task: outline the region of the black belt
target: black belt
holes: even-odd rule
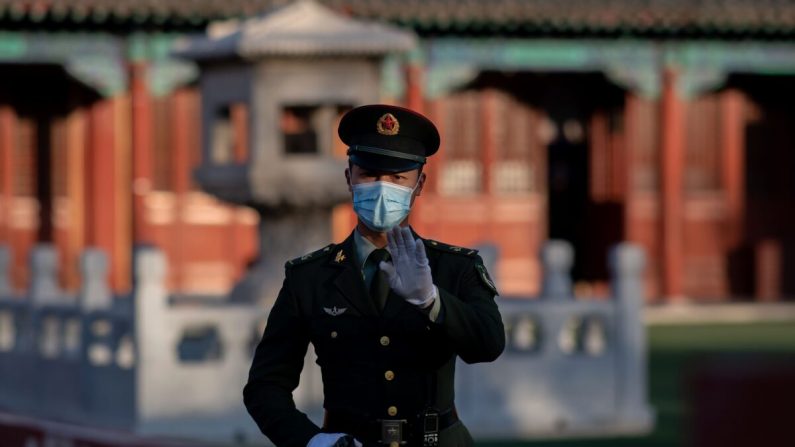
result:
[[[331,411],[326,410],[324,418],[323,430],[327,432],[350,434],[365,444],[372,443],[394,447],[396,442],[400,445],[422,446],[424,429],[420,414],[411,419],[375,419],[365,418],[343,411],[335,410]],[[459,420],[455,407],[439,413],[438,422],[438,432],[449,427]]]

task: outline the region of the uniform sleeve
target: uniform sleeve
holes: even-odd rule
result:
[[[246,408],[263,433],[278,447],[305,447],[310,439],[321,430],[304,414],[296,409],[292,394],[298,384],[309,341],[309,335],[305,324],[301,318],[295,298],[290,290],[289,272],[270,314],[263,336],[256,349],[248,380],[243,392]]]
[[[446,334],[458,356],[467,363],[488,362],[493,361],[504,351],[505,337],[503,323],[494,299],[495,291],[490,285],[479,255],[467,266],[462,274],[458,288],[458,293],[454,294],[438,286],[442,309],[435,325]]]

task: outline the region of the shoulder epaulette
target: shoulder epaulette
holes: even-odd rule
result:
[[[468,256],[472,257],[477,256],[478,250],[464,247],[455,246],[447,244],[433,240],[425,239],[425,245],[431,248],[446,252]]]
[[[296,258],[286,262],[284,267],[287,268],[302,264],[330,253],[334,245],[335,244],[330,244],[325,247],[315,251]]]

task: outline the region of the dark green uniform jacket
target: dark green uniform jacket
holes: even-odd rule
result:
[[[356,265],[354,239],[352,234],[342,244],[330,246],[287,263],[285,280],[269,317],[263,337],[257,348],[244,394],[247,409],[263,433],[278,446],[305,446],[320,429],[296,408],[291,393],[297,386],[309,342],[314,345],[324,384],[324,406],[327,411],[340,411],[367,419],[411,419],[427,408],[431,374],[436,376],[434,405],[443,412],[454,405],[454,370],[457,356],[469,363],[493,361],[502,353],[505,341],[503,325],[494,298],[497,292],[475,250],[451,246],[430,240],[424,240],[434,282],[441,298],[441,310],[436,322],[431,322],[425,313],[391,291],[383,311],[378,311],[366,289],[360,268]],[[439,434],[441,447],[473,445],[465,427],[459,421]]]

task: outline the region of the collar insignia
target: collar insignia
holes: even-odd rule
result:
[[[387,113],[380,117],[377,123],[376,127],[379,134],[390,136],[398,134],[399,130],[399,122],[391,113]]]
[[[337,308],[336,306],[332,308],[327,308],[325,307],[323,308],[325,313],[332,316],[336,316],[341,315],[347,311],[347,308]]]
[[[334,262],[339,263],[340,263],[346,259],[346,257],[343,252],[343,250],[341,250],[336,254]]]

